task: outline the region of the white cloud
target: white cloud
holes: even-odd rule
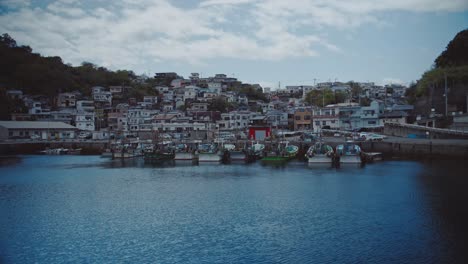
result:
[[[93,8],[86,7],[82,2],[74,0],[60,0],[54,1],[44,8],[35,7],[27,0],[3,0],[0,5],[17,8],[0,16],[0,33],[8,33],[20,43],[31,45],[35,51],[47,55],[57,55],[62,57],[64,61],[78,64],[84,61],[90,61],[112,68],[127,68],[145,70],[151,63],[174,61],[183,63],[202,64],[211,59],[228,58],[247,60],[279,60],[295,57],[315,57],[323,48],[330,52],[343,52],[341,47],[327,39],[325,32],[329,29],[350,29],[369,23],[378,23],[379,12],[401,10],[418,12],[437,11],[455,11],[468,9],[468,1],[460,0],[445,1],[433,0],[384,0],[376,2],[369,0],[316,0],[312,1],[302,0],[289,1],[277,0],[207,0],[192,8],[182,8],[174,5],[168,0],[118,0],[111,2],[95,2]]]

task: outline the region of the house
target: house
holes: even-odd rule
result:
[[[104,87],[96,86],[92,88],[92,93],[93,99],[95,102],[99,102],[104,103],[110,105],[112,104],[112,93],[108,91],[106,91]]]
[[[339,111],[340,111],[338,106],[330,105],[332,106],[325,106],[327,107],[313,109],[312,120],[313,118],[313,129],[317,131],[320,129],[325,127],[331,129],[336,129],[336,130],[340,129]]]
[[[73,126],[60,122],[34,121],[0,121],[0,140],[14,139],[21,138],[31,138],[34,134],[45,140],[48,139],[71,139],[75,138],[77,128]]]
[[[190,112],[208,111],[208,103],[204,102],[195,102],[191,104],[191,105],[187,110]]]
[[[283,128],[287,128],[288,126],[288,113],[283,111],[277,110],[269,110],[265,115],[265,123],[270,126],[274,127]]]
[[[109,86],[109,92],[111,92],[113,94],[119,94],[126,93],[132,89],[132,87],[130,86]]]
[[[80,130],[94,131],[95,129],[95,116],[94,112],[78,112],[75,117],[75,123],[76,127]]]
[[[232,111],[228,113],[222,113],[221,116],[221,120],[217,121],[219,128],[224,129],[237,129],[242,130],[248,127],[250,123],[250,117],[254,114],[249,111]]]
[[[311,130],[312,128],[312,113],[311,109],[307,108],[297,108],[294,113],[293,129],[296,131],[299,130]]]
[[[94,101],[86,100],[80,100],[76,102],[76,110],[79,112],[94,112],[95,110]]]
[[[76,105],[76,94],[74,93],[60,93],[57,98],[57,101],[56,106],[59,107],[67,108],[69,107],[74,108]]]

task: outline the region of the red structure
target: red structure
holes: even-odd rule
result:
[[[260,126],[257,126],[253,127],[249,127],[249,139],[256,140],[262,140],[266,138],[271,136],[271,128],[269,127]]]

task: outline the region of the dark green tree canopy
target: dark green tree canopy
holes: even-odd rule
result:
[[[468,64],[468,28],[458,33],[453,40],[449,42],[445,51],[444,51],[437,57],[435,61],[435,65],[437,68],[453,66],[459,66]]]

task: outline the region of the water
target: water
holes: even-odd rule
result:
[[[281,167],[253,165],[149,166],[140,161],[111,161],[93,156],[26,156],[0,167],[0,263],[114,263],[119,262],[150,263],[467,263],[467,181],[463,164],[452,162],[389,161],[367,165],[363,169],[354,167],[335,169],[320,167],[309,168],[306,164],[297,162]]]

